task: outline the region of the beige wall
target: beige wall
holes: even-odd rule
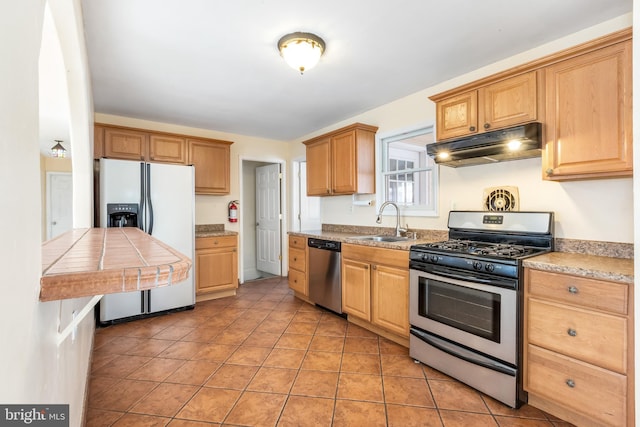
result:
[[[452,209],[482,210],[481,201],[484,187],[514,185],[519,188],[521,210],[533,210],[554,211],[556,220],[556,236],[565,238],[633,243],[633,190],[632,179],[593,180],[561,183],[542,181],[541,158],[506,162],[497,164],[458,168],[440,167],[439,216],[430,218],[420,217],[402,217],[402,224],[408,224],[412,228],[437,229],[446,230],[447,212]],[[427,98],[435,94],[615,31],[631,26],[631,15],[625,15],[539,47],[439,84],[302,137],[298,142],[353,122],[361,122],[379,126],[378,138],[414,128],[420,125],[434,124],[435,118],[435,104]],[[322,223],[375,225],[376,207],[361,207],[351,210],[351,196],[322,198]],[[301,144],[294,144],[292,156],[303,156],[305,147]],[[385,216],[383,225],[390,226],[395,225],[395,218]]]

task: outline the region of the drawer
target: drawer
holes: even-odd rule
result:
[[[230,247],[237,246],[237,236],[216,236],[214,237],[201,237],[195,239],[195,250],[203,249],[225,247]]]
[[[528,358],[526,381],[526,390],[530,393],[541,396],[573,410],[587,417],[612,426],[621,426],[626,425],[626,399],[627,377],[595,366],[530,345],[527,348]]]
[[[393,267],[409,269],[409,251],[403,250],[383,248],[379,248],[361,245],[347,244],[342,244],[342,259],[346,258],[356,260],[367,262],[371,264],[387,265]]]
[[[305,249],[307,245],[307,239],[306,237],[296,236],[291,236],[290,234],[289,239],[289,247],[292,248]]]
[[[602,281],[569,275],[531,269],[527,269],[526,281],[529,294],[554,299],[572,304],[623,314],[627,314],[628,300],[628,286],[624,284]]]
[[[527,324],[528,342],[584,361],[605,368],[624,374],[627,366],[627,318],[582,309],[528,297],[527,302]]]
[[[290,248],[289,251],[289,260],[290,268],[296,269],[305,273],[306,269],[306,261],[305,257],[306,253],[305,250],[300,249]]]
[[[308,297],[307,285],[306,280],[306,274],[303,272],[294,269],[290,269],[288,279],[289,287],[293,290]]]

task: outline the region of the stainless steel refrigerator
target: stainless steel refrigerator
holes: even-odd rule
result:
[[[136,226],[194,260],[195,230],[195,205],[194,172],[193,166],[187,166],[123,160],[101,159],[97,162],[96,176],[99,181],[99,198],[95,208],[99,210],[99,227],[120,226]],[[99,322],[103,324],[143,317],[159,312],[192,307],[195,303],[194,268],[192,267],[187,280],[179,284],[149,290],[105,295],[101,300],[99,307]],[[131,211],[136,210],[135,215],[130,213],[114,221],[115,215],[106,211],[108,206],[112,212],[114,207],[129,206]],[[133,225],[125,219],[131,215],[137,220]]]

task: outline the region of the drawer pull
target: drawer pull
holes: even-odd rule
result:
[[[575,382],[571,379],[567,379],[566,382],[567,386],[571,388],[574,388],[575,386]]]
[[[577,287],[573,286],[569,286],[568,289],[569,292],[573,294],[577,294],[579,291]]]
[[[297,262],[297,257],[294,257],[293,260],[295,262]]]
[[[568,335],[573,337],[577,336],[577,331],[573,329],[569,328],[567,331],[567,333]]]

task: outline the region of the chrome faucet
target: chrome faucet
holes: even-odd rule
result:
[[[380,207],[376,221],[376,223],[381,224],[382,220],[381,215],[385,207],[388,205],[395,207],[397,220],[396,221],[396,236],[401,238],[402,234],[400,234],[407,231],[407,230],[400,227],[400,214],[398,206],[394,203],[389,201],[385,201]]]

